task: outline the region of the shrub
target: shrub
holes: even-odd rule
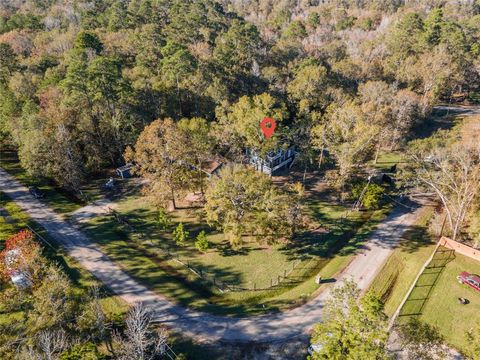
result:
[[[208,249],[210,245],[207,239],[207,237],[205,231],[202,230],[196,237],[195,246],[199,251],[204,252]]]
[[[165,231],[170,227],[171,223],[171,218],[170,216],[164,208],[160,208],[158,212],[158,226],[164,231]]]
[[[173,238],[177,245],[184,245],[185,241],[188,239],[189,233],[188,231],[184,230],[184,226],[183,223],[179,223],[178,225],[173,232]]]
[[[26,270],[30,269],[40,256],[40,247],[35,241],[33,233],[29,230],[22,230],[17,233],[9,237],[5,242],[5,249],[0,254],[0,277],[7,281],[12,273],[18,270]],[[18,256],[10,259],[8,265],[6,263],[6,257],[10,250],[14,250],[18,251]]]
[[[94,343],[87,343],[85,344],[77,344],[67,351],[63,352],[60,357],[61,360],[102,360],[106,359],[106,356],[102,355],[98,350]]]
[[[385,188],[377,184],[369,184],[365,191],[364,191],[366,184],[364,183],[358,183],[353,186],[352,191],[352,197],[356,200],[362,197],[361,200],[362,206],[367,209],[378,209],[380,206],[382,198],[385,192]]]

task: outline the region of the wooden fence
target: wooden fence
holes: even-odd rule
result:
[[[447,248],[452,249],[456,252],[460,254],[471,258],[475,260],[480,261],[480,249],[475,249],[471,247],[464,244],[443,236],[440,240],[441,245]]]
[[[315,256],[305,259],[296,259],[292,261],[279,273],[275,276],[271,277],[269,282],[265,283],[250,282],[249,285],[244,284],[240,285],[225,281],[204,269],[200,265],[192,263],[189,259],[180,258],[176,253],[174,249],[164,243],[156,245],[153,250],[156,256],[160,256],[166,258],[175,262],[193,274],[200,279],[208,283],[221,292],[260,291],[273,290],[277,289],[281,286],[288,286],[298,281],[298,277],[304,277],[310,274],[315,267],[311,262],[318,262],[319,258]],[[125,216],[108,207],[108,214],[127,230],[138,236],[141,241],[149,241],[150,245],[154,245],[148,235],[138,230],[132,221]],[[342,216],[331,224],[331,228],[335,227],[340,230],[344,231],[344,225],[352,210],[350,209],[345,212]],[[343,242],[349,239],[352,235],[352,231],[346,231],[338,242]],[[293,273],[297,270],[306,270],[301,275],[297,276]]]
[[[292,273],[303,261],[299,259],[291,261],[287,267],[279,274],[270,278],[269,283],[261,284],[254,282],[249,286],[236,284],[225,281],[221,279],[214,274],[210,273],[197,264],[193,264],[190,260],[179,257],[172,248],[164,244],[155,247],[153,251],[159,255],[175,262],[199,278],[207,282],[221,292],[236,291],[258,291],[271,290],[277,288],[282,285],[287,285],[290,281],[289,277]],[[149,239],[146,233],[139,231],[127,217],[120,214],[114,210],[109,208],[109,214],[121,225],[127,230],[133,232],[142,240]],[[153,245],[151,239],[149,244]]]

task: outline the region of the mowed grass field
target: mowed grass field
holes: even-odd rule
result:
[[[377,293],[385,304],[385,313],[389,316],[393,315],[407,293],[409,288],[423,265],[432,253],[435,247],[435,243],[427,231],[427,225],[432,213],[432,209],[426,209],[421,215],[414,226],[405,232],[398,247],[394,251],[385,264],[369,288]]]
[[[133,230],[120,224],[111,216],[102,216],[90,219],[83,227],[93,240],[113,259],[132,275],[158,292],[180,303],[214,313],[236,315],[255,314],[284,309],[304,302],[320,288],[313,279],[320,271],[323,277],[332,277],[348,263],[362,240],[386,214],[388,210],[372,212],[354,212],[340,225],[336,224],[348,207],[318,201],[307,204],[308,212],[324,227],[331,231],[327,234],[307,233],[287,245],[283,244],[269,245],[246,236],[241,247],[233,248],[222,234],[206,225],[201,209],[182,209],[171,212],[172,224],[168,231],[161,231],[157,223],[158,213],[140,196],[130,196],[118,202],[116,210],[132,224]],[[189,233],[189,239],[184,246],[177,246],[172,239],[171,231],[181,222]],[[204,254],[194,247],[194,239],[201,230],[206,231],[211,248]],[[162,249],[167,249],[201,273],[208,281],[202,279],[174,260],[166,256]],[[217,283],[224,283],[251,290],[219,292],[212,284],[213,277]],[[287,273],[287,279],[278,286],[269,288],[274,284]]]
[[[41,227],[37,224],[31,221],[27,215],[12,201],[4,194],[0,192],[0,251],[3,249],[5,240],[12,235],[20,230],[25,229],[28,225],[33,229],[44,239],[49,243],[46,243],[37,238],[43,249],[43,254],[49,262],[57,264],[68,276],[73,286],[74,291],[79,295],[88,291],[91,286],[102,286],[90,273],[62,251]],[[101,303],[108,316],[115,317],[127,311],[128,307],[126,303],[118,297],[107,291],[107,289],[102,289],[102,296]],[[4,313],[0,304],[0,322],[8,322],[16,319],[20,319],[22,313]],[[5,286],[11,286],[8,282]],[[6,288],[0,288],[1,292]]]
[[[472,273],[480,274],[480,262],[452,252],[447,249],[440,248],[434,259],[433,264],[422,273],[416,286],[401,311],[397,322],[404,322],[411,316],[416,316],[421,320],[436,326],[444,337],[447,343],[460,351],[468,346],[465,332],[477,326],[480,319],[480,292],[458,283],[456,278],[460,272],[465,271]],[[427,210],[419,219],[416,225],[404,235],[402,243],[393,253],[384,266],[382,270],[369,288],[378,293],[385,303],[385,311],[388,316],[392,316],[400,304],[423,265],[429,258],[435,249],[435,243],[425,229],[431,214],[431,210]],[[471,301],[466,306],[458,303],[458,297],[463,297]]]
[[[459,254],[455,254],[439,275],[421,311],[420,319],[437,327],[448,343],[452,346],[460,350],[465,349],[469,346],[467,342],[466,333],[468,330],[477,328],[480,321],[480,292],[473,289],[464,284],[460,284],[456,278],[462,271],[466,271],[470,273],[480,274],[480,262],[465,256]],[[426,273],[422,274],[421,280],[425,283],[430,283],[433,277],[427,269]],[[468,299],[469,303],[465,305],[460,304],[458,300],[461,297]],[[425,294],[419,293],[412,293],[412,297],[420,298]],[[409,309],[401,310],[408,312]]]

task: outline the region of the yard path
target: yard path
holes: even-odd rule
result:
[[[76,210],[70,214],[71,220],[74,222],[81,223],[86,222],[93,217],[109,214],[110,210],[114,210],[118,205],[116,202],[108,199],[103,199],[101,200],[95,201],[91,203]]]
[[[399,205],[378,227],[358,251],[358,253],[351,262],[337,278],[337,284],[323,284],[323,292],[307,303],[294,309],[283,312],[247,318],[236,318],[211,315],[182,307],[174,304],[163,296],[150,290],[132,278],[104,254],[77,228],[30,195],[27,188],[21,184],[12,176],[0,168],[0,189],[11,198],[35,221],[45,228],[52,238],[64,247],[67,253],[128,303],[144,302],[154,310],[158,321],[200,340],[235,342],[263,342],[280,341],[306,333],[322,318],[322,309],[329,296],[332,286],[338,286],[344,279],[353,278],[362,290],[366,289],[378,273],[406,229],[413,224],[422,208],[421,206],[412,209]]]

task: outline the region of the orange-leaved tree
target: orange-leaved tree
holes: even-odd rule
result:
[[[37,263],[40,258],[40,247],[35,241],[34,234],[29,230],[24,229],[13,235],[8,238],[5,243],[5,247],[1,253],[0,251],[0,275],[2,279],[7,280],[9,279],[11,274],[17,271],[32,271],[35,263]]]

